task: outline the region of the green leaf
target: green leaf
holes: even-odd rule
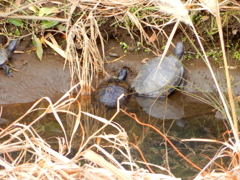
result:
[[[20,36],[20,32],[18,28],[16,28],[15,34],[18,36]]]
[[[50,14],[57,13],[60,11],[55,7],[47,8],[49,7],[44,7],[40,9],[39,12],[39,16],[46,16]]]
[[[66,27],[62,25],[57,25],[57,29],[60,31],[65,32],[66,31]]]
[[[49,28],[50,28],[58,24],[60,22],[58,21],[54,21],[42,20],[42,27],[46,29]]]
[[[19,19],[9,19],[9,22],[15,25],[16,26],[23,26],[23,22]]]
[[[39,38],[36,37],[36,35],[33,35],[33,44],[35,45],[36,49],[36,51],[37,55],[41,62],[42,59],[43,53],[43,51],[42,44]]]

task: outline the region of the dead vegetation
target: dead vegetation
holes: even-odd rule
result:
[[[223,144],[222,148],[210,162],[200,172],[196,179],[208,179],[212,178],[231,179],[239,179],[239,151],[238,120],[236,109],[231,87],[222,29],[220,11],[229,9],[240,10],[239,2],[232,0],[219,2],[199,1],[187,1],[183,4],[176,0],[172,5],[169,1],[161,0],[154,0],[150,1],[142,0],[130,1],[126,0],[116,1],[69,1],[65,3],[54,1],[45,1],[27,2],[23,4],[17,0],[4,6],[5,10],[0,16],[9,19],[21,19],[13,22],[17,29],[22,28],[28,32],[24,35],[14,35],[14,37],[22,38],[29,35],[33,35],[37,53],[41,58],[42,48],[42,43],[49,45],[66,59],[65,65],[70,67],[72,79],[72,88],[57,103],[52,103],[50,99],[46,98],[41,99],[21,117],[0,132],[1,143],[0,147],[1,155],[0,161],[1,165],[0,175],[1,179],[48,179],[177,179],[167,169],[168,175],[163,175],[150,173],[145,169],[140,169],[132,158],[128,142],[127,132],[114,122],[114,116],[109,120],[85,112],[75,97],[70,97],[71,91],[76,90],[83,94],[91,92],[91,85],[94,78],[100,72],[104,72],[105,54],[104,45],[106,41],[102,36],[100,28],[109,18],[114,18],[114,23],[110,24],[111,27],[122,28],[126,29],[134,40],[136,29],[140,35],[140,41],[150,44],[152,52],[158,53],[156,33],[161,33],[168,39],[164,53],[166,53],[178,28],[184,32],[183,23],[191,28],[197,43],[203,52],[202,57],[211,71],[217,87],[223,108],[228,118],[231,129],[229,136],[224,142],[214,142]],[[217,26],[222,49],[228,89],[227,99],[223,94],[218,85],[207,56],[202,45],[201,40],[189,15],[189,11],[201,11],[206,11],[216,18]],[[52,113],[64,133],[64,137],[56,137],[58,144],[58,150],[54,150],[32,126],[44,116]],[[124,162],[129,168],[124,168],[113,156],[98,143],[98,139],[105,139],[110,143],[110,147],[121,153],[128,161]],[[228,156],[233,158],[227,170],[220,168],[223,173],[215,173],[214,170],[206,171],[214,161],[223,156]],[[81,117],[83,114],[94,119],[104,125],[94,129],[90,134],[83,125]],[[72,120],[72,131],[68,137],[61,119],[58,113],[64,113],[70,116]],[[81,129],[79,148],[77,153],[71,158],[67,157],[72,147],[73,138]],[[44,112],[28,125],[21,123],[23,118],[32,112],[40,110]],[[63,50],[53,37],[54,33],[63,33],[66,38],[66,49]],[[101,131],[107,126],[112,126],[119,132],[115,134],[105,134]],[[48,101],[48,107],[41,109],[35,108],[44,99]],[[163,28],[171,24],[175,24],[170,34],[165,33]],[[4,23],[4,27],[1,33],[8,36],[7,23]],[[46,6],[57,7],[48,11],[40,12]],[[45,20],[57,24],[46,28]],[[152,34],[146,33],[145,26],[152,30]],[[74,111],[70,108],[73,103],[78,103]],[[95,144],[88,145],[94,138]],[[195,44],[186,34],[189,41]],[[37,26],[43,23],[39,30]],[[121,110],[118,108],[115,115]],[[207,142],[211,140],[200,140]]]
[[[84,107],[81,106],[77,99],[69,98],[70,92],[79,85],[76,85],[57,102],[53,104],[49,98],[43,98],[36,102],[23,116],[16,120],[7,127],[1,131],[0,136],[2,142],[0,146],[1,159],[0,157],[1,166],[0,175],[1,179],[60,179],[142,179],[143,177],[146,179],[177,179],[170,175],[151,174],[145,169],[141,169],[133,161],[128,143],[127,133],[117,124],[113,122],[114,117],[110,120],[105,119],[88,113],[83,111]],[[60,126],[64,135],[63,137],[56,137],[57,149],[52,147],[43,139],[34,126],[39,120],[48,114],[53,114],[56,120]],[[107,146],[120,152],[124,158],[128,160],[124,163],[130,168],[124,168],[104,147],[100,145],[100,142],[88,146],[90,140],[104,139],[110,144]],[[83,121],[87,119],[81,119],[82,114],[88,116],[96,121],[100,121],[102,125],[95,130],[93,128],[90,135]],[[72,130],[69,136],[66,131],[63,123],[58,114],[63,113],[69,115],[67,121],[71,122]],[[73,145],[73,137],[80,135],[80,142],[78,145],[78,152],[71,158],[68,157]],[[41,115],[28,124],[22,124],[23,119],[35,111],[42,111]],[[119,132],[115,134],[103,134],[99,133],[105,126],[111,126]],[[37,106],[43,101],[47,101],[48,105],[45,108]],[[71,120],[70,116],[75,118]],[[76,103],[73,108],[71,107]]]

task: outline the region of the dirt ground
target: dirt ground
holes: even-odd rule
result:
[[[114,63],[106,63],[105,68],[109,74],[116,76],[121,69],[125,67],[129,68],[129,72],[127,80],[130,85],[132,80],[136,77],[139,71],[145,60],[149,60],[156,56],[152,53],[148,53],[143,51],[143,50],[124,53],[122,48],[118,45],[120,44],[114,40],[110,40],[108,46],[110,47],[107,51],[108,59],[110,62],[113,61]],[[182,64],[185,68],[184,73],[184,77],[185,81],[184,88],[185,91],[190,93],[205,92],[211,93],[216,91],[216,87],[213,79],[209,69],[202,59],[198,59],[194,58],[190,60],[183,58]],[[215,63],[210,57],[211,66],[214,73],[219,84],[223,91],[227,92],[226,87],[226,83],[225,79],[224,70],[219,63]],[[237,67],[234,69],[229,69],[230,74],[234,92],[236,95],[240,95],[240,73]],[[190,45],[184,44],[185,48],[185,57],[189,54],[194,54],[195,55],[194,51]],[[109,57],[110,54],[115,54],[121,57],[118,61],[113,60],[117,57]],[[168,55],[173,51],[174,47],[170,47]],[[124,39],[126,43],[130,38],[125,36]],[[174,45],[180,40],[174,40]]]
[[[17,47],[16,51],[22,51],[24,54],[14,54],[10,62],[17,71],[13,71],[14,77],[10,78],[5,75],[2,68],[0,71],[0,104],[4,104],[25,103],[34,101],[42,97],[49,97],[56,101],[60,97],[69,89],[70,83],[70,77],[68,67],[63,70],[64,59],[61,57],[50,48],[45,48],[42,62],[38,59],[35,50],[28,54],[27,50],[34,48],[30,40],[21,40]],[[105,68],[109,75],[106,79],[112,76],[116,76],[122,68],[127,67],[128,69],[128,74],[127,81],[130,85],[131,82],[136,76],[139,70],[143,64],[143,60],[150,59],[155,56],[153,53],[142,50],[137,51],[133,48],[126,53],[125,54],[123,48],[118,44],[121,42],[131,43],[129,35],[122,33],[121,38],[117,40],[113,38],[110,38],[106,47],[106,58],[110,63],[105,63]],[[184,77],[186,79],[184,91],[189,92],[197,92],[201,91],[206,92],[214,92],[216,89],[211,75],[204,62],[200,59],[196,59],[188,60],[184,59],[183,64],[185,68]],[[240,87],[239,83],[240,73],[237,68],[230,70],[232,81],[234,85],[234,91],[238,96],[240,93]],[[212,63],[213,69],[220,84],[225,90],[225,85],[223,69],[219,68],[219,64]],[[192,53],[190,47],[185,46],[186,54],[190,52]],[[173,43],[175,44],[179,41],[175,39]],[[172,46],[168,52],[172,52],[173,48]],[[119,56],[120,58],[116,61]]]
[[[0,104],[4,104],[25,103],[34,101],[42,97],[49,97],[53,99],[56,99],[60,97],[69,89],[70,79],[68,68],[63,69],[64,59],[50,49],[44,49],[44,55],[42,61],[38,59],[35,50],[28,54],[27,50],[30,50],[32,45],[28,45],[29,41],[21,40],[17,47],[15,51],[22,51],[24,54],[14,54],[10,61],[11,65],[18,71],[12,70],[13,77],[10,78],[5,75],[3,69],[0,69],[0,93],[1,91],[0,100]]]

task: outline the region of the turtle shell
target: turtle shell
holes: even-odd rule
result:
[[[10,77],[12,76],[12,74],[9,67],[5,62],[9,61],[8,60],[8,57],[9,59],[12,55],[17,45],[18,41],[19,40],[14,40],[9,43],[11,44],[9,44],[7,49],[1,48],[0,51],[0,68],[4,69],[6,75]]]
[[[18,41],[19,40],[12,40],[8,46],[8,47],[7,49],[1,48],[0,51],[0,65],[4,64],[8,59],[9,58],[11,57],[13,53],[16,48]]]
[[[183,53],[183,47],[181,43],[180,45],[182,49],[179,48],[179,44],[177,47],[177,52],[175,52],[175,56],[171,55],[167,57],[164,57],[160,65],[159,64],[161,60],[162,56],[156,57],[152,59],[142,66],[137,76],[133,81],[131,85],[132,89],[133,87],[137,93],[141,96],[158,97],[163,96],[167,96],[173,92],[177,85],[178,86],[179,86],[182,80],[182,76],[184,71],[184,69],[178,58],[176,56],[177,56],[181,57]]]
[[[112,78],[107,81],[102,82],[97,89],[95,93],[95,98],[102,103],[107,106],[112,107],[116,107],[117,105],[118,98],[123,94],[124,94],[124,97],[123,97],[119,100],[120,104],[124,104],[129,96],[128,95],[130,92],[130,88],[128,84],[120,76],[120,80],[119,78],[117,79]],[[122,71],[119,73],[120,74]]]
[[[5,49],[0,49],[0,65],[4,64],[8,59],[7,52],[7,50]]]

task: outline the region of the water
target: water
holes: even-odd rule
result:
[[[215,139],[218,140],[222,138],[221,134],[226,130],[223,120],[215,119],[215,112],[212,107],[186,95],[176,92],[167,99],[160,100],[156,101],[152,99],[137,97],[132,96],[125,108],[127,113],[135,113],[140,121],[155,127],[166,135],[177,148],[189,159],[200,167],[204,167],[209,161],[208,157],[211,159],[216,153],[220,146],[216,144],[203,142],[183,142],[182,139],[199,138]],[[128,133],[129,142],[139,146],[148,162],[154,164],[168,168],[176,177],[180,177],[184,179],[192,179],[199,171],[182,158],[178,154],[164,138],[154,130],[149,127],[141,125],[123,112],[119,112],[113,121],[117,123]],[[61,128],[52,113],[47,114],[33,125],[36,130],[54,149],[58,150],[58,143],[55,137],[64,136]],[[21,116],[31,107],[33,103],[22,104],[2,105],[3,109],[0,123],[2,129]],[[116,113],[116,109],[112,109],[106,108],[92,100],[90,96],[84,96],[80,98],[81,111],[88,112],[104,118],[109,119]],[[104,125],[103,123],[85,115],[81,115],[81,123],[85,130],[85,140]],[[62,113],[58,113],[64,126],[69,140],[75,124],[75,117]],[[77,151],[82,141],[83,135],[80,128],[75,134],[72,146],[73,150],[71,156]],[[28,124],[41,115],[44,111],[40,110],[31,113],[19,122],[24,124]],[[143,161],[136,148],[131,148],[132,157],[136,161]],[[109,126],[100,132],[113,135],[117,130]],[[73,103],[69,110],[77,114],[80,110],[76,103]],[[120,162],[126,161],[119,152],[115,152],[114,157]],[[37,107],[42,108],[48,105],[47,101],[43,101]],[[86,147],[90,147],[93,143],[97,143],[95,138],[88,143]],[[152,168],[157,173],[167,173],[157,168]],[[138,163],[139,166],[146,168],[145,165]]]
[[[181,152],[201,168],[204,167],[215,154],[221,145],[203,142],[182,142],[181,139],[199,138],[214,139],[218,140],[222,138],[221,133],[226,130],[222,120],[216,119],[214,108],[201,102],[187,96],[181,95],[180,93],[176,93],[168,99],[156,101],[154,105],[152,105],[152,99],[139,98],[139,97],[132,98],[128,104],[128,111],[136,114],[142,122],[152,125],[165,134],[178,149]],[[165,167],[170,167],[170,171],[177,177],[180,177],[184,179],[192,179],[199,171],[187,162],[181,157],[178,154],[165,140],[165,139],[154,130],[148,127],[140,125],[131,118],[120,112],[119,114],[115,119],[128,133],[129,141],[135,144],[139,145],[148,162]],[[138,153],[134,148],[133,153],[133,157],[137,157],[137,160],[142,161]],[[167,173],[156,168],[153,168],[156,173]],[[113,112],[108,112],[107,118],[110,118],[113,114]]]

